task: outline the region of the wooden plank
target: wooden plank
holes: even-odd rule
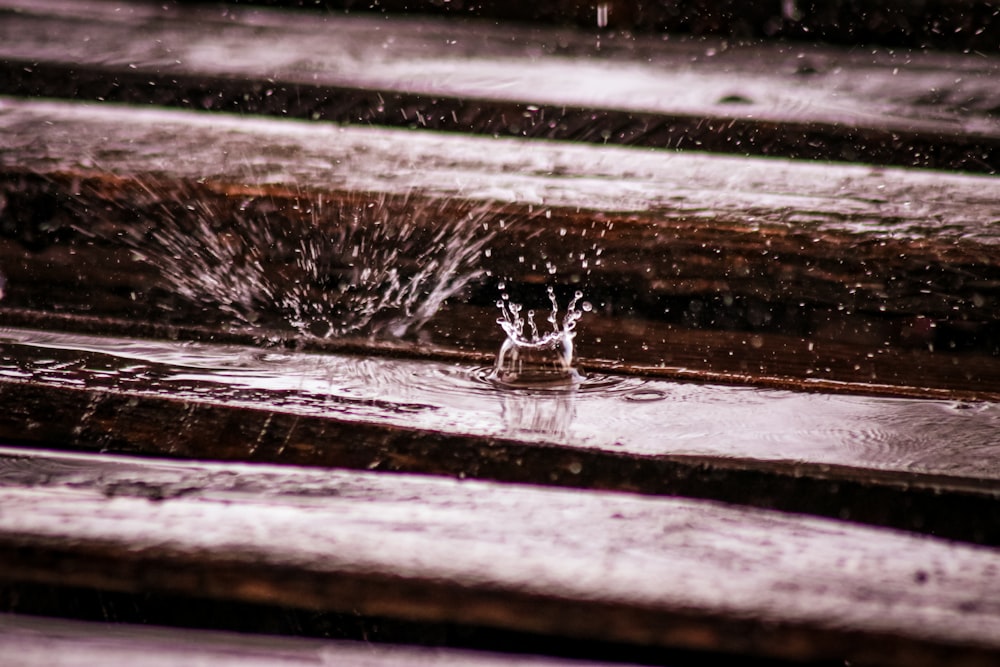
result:
[[[1000,449],[993,435],[999,405],[818,395],[608,377],[576,391],[548,392],[505,390],[485,383],[476,367],[365,356],[319,355],[241,348],[5,330],[0,367],[0,439],[37,446],[186,458],[285,463],[421,473],[584,488],[609,488],[651,494],[677,494],[830,516],[987,544],[1000,544]]]
[[[670,3],[640,3],[618,0],[596,3],[579,0],[505,1],[487,0],[471,3],[428,0],[378,0],[372,3],[362,3],[355,0],[320,0],[319,6],[357,12],[369,11],[441,14],[563,24],[572,23],[584,27],[726,36],[739,40],[754,38],[784,38],[857,44],[881,44],[922,48],[942,48],[995,51],[1000,41],[1000,31],[994,4],[978,0],[938,0],[918,4],[879,0],[867,2],[862,7],[839,0],[815,0],[804,6],[794,2],[733,5],[725,0],[675,0]],[[302,7],[296,0],[256,0],[246,4],[257,4]]]
[[[1000,556],[997,551],[802,517],[679,499],[653,499],[613,493],[581,493],[417,477],[255,466],[168,463],[128,458],[33,454],[6,449],[0,481],[0,558],[4,580],[60,583],[130,591],[165,591],[368,613],[402,618],[444,620],[559,635],[713,650],[733,650],[796,659],[839,659],[910,665],[987,665],[1000,655],[1000,612],[994,603],[1000,593]]]
[[[451,136],[404,131],[269,120],[115,105],[79,104],[0,98],[0,164],[8,171],[19,169],[42,174],[101,175],[124,178],[144,174],[164,181],[187,180],[228,185],[235,196],[259,189],[298,189],[303,197],[314,191],[368,192],[401,197],[413,191],[429,197],[534,206],[542,219],[546,209],[580,209],[587,212],[651,214],[666,222],[722,223],[764,228],[776,235],[782,229],[802,228],[821,235],[851,234],[958,244],[965,239],[992,245],[1000,243],[995,221],[1000,215],[998,179],[980,176],[769,159],[754,159],[518,140]]]
[[[996,56],[904,52],[862,53],[815,47],[712,45],[627,39],[596,46],[592,35],[422,21],[391,24],[375,18],[299,15],[238,9],[163,8],[154,4],[79,3],[28,3],[9,1],[0,30],[0,91],[10,94],[113,100],[371,124],[636,145],[996,172],[1000,165],[1000,123],[991,113],[1000,102],[992,82],[1000,66]]]
[[[379,645],[359,642],[333,641],[187,629],[173,629],[0,614],[0,652],[7,656],[16,656],[19,667],[62,667],[127,664],[137,667],[165,667],[185,664],[252,667],[336,665],[363,667],[449,667],[463,665],[475,667],[587,667],[597,663],[570,661],[528,656],[491,654],[483,652]]]
[[[503,277],[529,299],[544,299],[544,283],[556,284],[562,296],[580,288],[598,308],[586,318],[577,346],[591,368],[627,365],[635,372],[676,375],[678,367],[722,374],[732,380],[763,383],[778,378],[817,382],[938,388],[989,398],[1000,393],[999,327],[1000,271],[995,219],[1000,219],[1000,180],[914,171],[648,152],[631,149],[453,137],[153,110],[4,100],[0,108],[0,181],[8,221],[0,247],[0,267],[9,281],[4,305],[187,324],[253,325],[260,335],[286,335],[290,325],[272,293],[293,290],[295,278],[323,289],[299,299],[311,307],[333,297],[344,248],[327,247],[332,267],[315,275],[286,275],[296,232],[311,237],[355,218],[432,230],[467,217],[485,226],[474,240],[489,246],[461,257],[469,289],[451,299],[475,307],[452,317],[447,310],[422,330],[423,341],[491,356],[496,351],[495,280],[475,279],[479,272]],[[240,293],[203,277],[206,264],[246,264],[246,258],[225,260],[209,252],[225,229],[245,245],[246,255],[277,243],[269,269],[239,273]],[[181,244],[167,247],[150,236],[154,226]],[[246,289],[262,282],[273,287],[248,295]],[[387,233],[380,243],[399,246]],[[176,257],[197,258],[189,267]]]
[[[862,357],[855,343],[817,342],[789,335],[759,335],[667,327],[661,330],[670,335],[658,341],[645,338],[658,324],[651,322],[592,316],[587,318],[576,339],[577,368],[584,372],[620,374],[677,381],[836,394],[926,399],[975,403],[1000,401],[1000,390],[992,384],[1000,369],[993,358],[973,355],[930,355],[919,350],[884,347]],[[183,325],[136,319],[138,311],[122,305],[121,318],[0,307],[0,324],[10,327],[126,337],[198,341],[373,356],[389,356],[491,366],[503,339],[492,308],[445,305],[419,332],[417,341],[348,336],[329,338],[302,337],[260,328],[242,329],[190,323]],[[108,302],[91,300],[83,310],[104,310]]]

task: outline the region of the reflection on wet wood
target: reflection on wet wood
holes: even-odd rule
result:
[[[475,387],[461,389],[452,405],[442,376],[429,366],[400,369],[398,377],[352,360],[364,377],[386,375],[384,383],[405,384],[405,377],[426,377],[427,391],[408,386],[398,395],[385,384],[365,388],[320,367],[286,371],[295,389],[268,389],[274,382],[226,384],[224,372],[214,380],[195,367],[167,368],[131,355],[121,359],[78,351],[40,350],[36,365],[13,345],[4,344],[5,360],[0,386],[0,439],[36,446],[200,459],[266,462],[410,472],[571,487],[692,496],[855,520],[985,544],[1000,544],[995,454],[989,413],[962,419],[960,409],[932,442],[924,442],[932,422],[950,418],[942,405],[906,404],[850,408],[855,404],[783,396],[757,396],[755,406],[778,421],[773,430],[746,439],[729,431],[747,422],[728,412],[740,408],[739,397],[720,388],[698,387],[707,396],[686,398],[683,386],[662,389],[679,397],[659,404],[658,431],[628,423],[629,399],[616,395],[546,396],[491,393],[485,404],[473,408]],[[699,439],[707,424],[687,425],[673,413],[707,410],[718,425]],[[601,440],[589,415],[605,415]],[[308,389],[307,370],[324,388]],[[250,378],[250,368],[239,366],[234,377]],[[840,418],[825,417],[823,412],[837,409]],[[799,419],[787,418],[798,404]],[[881,422],[895,418],[897,428]],[[612,414],[623,418],[609,425]]]
[[[496,351],[495,281],[505,276],[515,297],[538,301],[545,283],[556,284],[564,301],[577,288],[597,307],[581,327],[580,350],[593,368],[622,364],[642,372],[669,374],[681,368],[742,376],[752,383],[781,378],[820,383],[845,382],[951,390],[986,397],[999,392],[1000,286],[996,230],[1000,192],[995,178],[688,155],[653,154],[634,150],[443,137],[368,129],[337,129],[166,112],[7,101],[0,110],[6,148],[0,149],[5,206],[0,268],[8,278],[6,306],[183,324],[253,325],[264,335],[292,333],[276,298],[305,282],[317,288],[299,299],[319,304],[336,298],[354,245],[330,249],[311,275],[293,273],[300,238],[335,234],[357,221],[390,231],[365,243],[397,248],[393,230],[409,229],[412,247],[401,246],[404,276],[420,271],[416,253],[444,222],[460,221],[487,245],[464,260],[469,276],[482,269],[494,278],[474,280],[451,301],[473,307],[454,319],[445,310],[424,328],[423,341],[485,355]],[[251,291],[256,281],[272,284],[271,293],[239,294],[217,290],[204,265],[231,262],[207,251],[227,238],[225,251],[234,253],[232,275]],[[164,246],[155,235],[171,234],[188,245]],[[186,275],[186,297],[165,275]],[[623,164],[630,170],[626,182],[615,177]]]
[[[1000,401],[1000,362],[994,356],[932,354],[918,348],[875,347],[859,351],[857,344],[828,341],[818,344],[807,339],[777,334],[752,334],[675,328],[645,321],[587,315],[576,340],[578,367],[584,371],[799,391],[963,401]],[[422,328],[418,340],[378,340],[365,337],[304,338],[278,330],[173,324],[138,319],[123,298],[120,319],[12,308],[0,308],[0,325],[77,333],[253,345],[284,349],[457,362],[483,366],[492,365],[504,337],[494,322],[496,308],[455,305],[445,306]]]
[[[17,7],[0,22],[0,91],[9,94],[155,104],[350,123],[386,125],[497,135],[512,135],[693,150],[996,172],[1000,163],[1000,129],[993,112],[1000,103],[993,81],[1000,66],[993,55],[852,52],[827,48],[663,42],[657,38],[620,37],[596,42],[593,35],[424,21],[392,23],[372,18],[283,14],[229,9],[223,17],[217,10],[133,5],[124,13],[113,3],[88,2],[84,4],[7,2]]]
[[[575,637],[763,654],[796,659],[842,659],[906,665],[984,665],[998,658],[1000,621],[994,601],[1000,592],[996,551],[802,517],[687,500],[642,498],[608,493],[589,494],[417,477],[235,465],[188,464],[5,451],[0,476],[0,557],[4,579],[89,586],[124,591],[171,592],[408,618],[460,622]]]

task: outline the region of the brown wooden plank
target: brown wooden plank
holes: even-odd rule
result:
[[[466,137],[369,128],[342,128],[323,125],[114,105],[79,104],[0,98],[0,129],[3,133],[0,163],[8,172],[19,168],[36,173],[159,177],[165,188],[174,180],[198,180],[229,185],[233,196],[269,189],[299,189],[304,197],[315,191],[369,192],[401,197],[413,191],[431,197],[536,207],[541,220],[547,209],[580,209],[587,212],[650,214],[674,224],[724,222],[748,228],[761,227],[777,235],[781,229],[803,228],[819,234],[875,236],[956,244],[966,239],[992,245],[1000,243],[995,222],[1000,214],[997,178],[899,169],[665,152],[610,146],[600,148],[564,143]]]
[[[422,21],[390,26],[385,20],[331,15],[316,17],[247,10],[183,9],[136,3],[122,11],[116,3],[28,3],[12,1],[0,27],[0,91],[10,94],[75,97],[173,105],[359,123],[675,148],[997,172],[1000,161],[1000,125],[991,111],[1000,103],[993,82],[999,67],[995,56],[903,52],[861,53],[816,47],[748,46],[625,39],[596,46],[592,35]]]
[[[6,100],[0,112],[5,148],[0,148],[7,240],[0,244],[0,268],[9,278],[5,305],[178,323],[252,324],[265,336],[290,327],[273,294],[214,289],[202,263],[223,261],[205,250],[225,230],[258,254],[263,240],[287,246],[298,238],[344,228],[345,219],[390,219],[430,231],[467,217],[486,226],[477,241],[493,239],[484,252],[463,258],[471,290],[452,298],[476,307],[451,316],[447,310],[423,329],[424,341],[490,356],[497,350],[494,303],[496,278],[503,275],[529,298],[542,299],[548,281],[564,295],[579,287],[597,307],[580,328],[579,350],[594,369],[626,364],[635,372],[676,375],[680,367],[752,382],[791,377],[812,386],[830,381],[944,389],[988,398],[1000,392],[999,255],[995,250],[1000,191],[998,179],[914,171],[657,153],[625,149],[462,138],[358,128],[347,129],[184,113]],[[333,266],[314,275],[279,276],[293,249],[272,250],[271,269],[238,274],[243,286],[262,280],[293,289],[287,281],[298,278],[319,287],[306,306],[331,297],[344,248],[327,247]],[[188,245],[167,247],[149,240],[154,226]],[[189,267],[174,256],[202,258]],[[471,280],[481,270],[495,278]],[[368,243],[396,244],[389,236]]]
[[[608,488],[652,494],[677,494],[837,517],[987,544],[1000,544],[998,447],[994,435],[998,405],[803,394],[610,377],[574,392],[507,391],[485,383],[475,366],[360,356],[284,353],[280,351],[5,330],[0,367],[0,438],[36,446],[189,458],[271,462],[409,472],[586,488]]]
[[[1000,588],[1000,557],[996,551],[814,519],[678,499],[651,499],[611,493],[582,493],[414,477],[254,466],[167,463],[125,458],[35,454],[6,450],[0,481],[0,557],[4,579],[95,586],[112,590],[165,591],[420,619],[446,620],[560,635],[715,650],[732,650],[799,659],[842,659],[895,664],[989,665],[1000,653],[1000,613],[995,604]]]
[[[474,667],[586,667],[598,663],[561,660],[529,656],[492,654],[483,652],[379,645],[359,642],[333,641],[187,629],[173,629],[0,614],[0,650],[6,657],[15,656],[19,667],[90,667],[101,664],[143,667],[165,667],[183,664],[253,667],[336,665],[359,667],[449,667],[463,665]]]

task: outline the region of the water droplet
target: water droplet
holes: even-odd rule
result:
[[[546,291],[552,308],[547,319],[552,329],[542,334],[536,323],[534,310],[527,310],[527,321],[520,316],[522,305],[510,302],[508,294],[504,291],[498,306],[502,312],[497,321],[507,336],[499,352],[491,378],[500,383],[508,385],[573,384],[580,381],[581,377],[573,367],[573,341],[576,323],[583,314],[576,306],[583,293],[578,291],[570,302],[560,324],[558,301],[553,287],[549,286]]]
[[[166,205],[145,225],[137,225],[134,231],[101,240],[123,244],[140,260],[158,269],[163,286],[179,299],[214,313],[217,319],[257,328],[293,329],[303,336],[333,337],[350,333],[400,336],[419,328],[445,300],[482,275],[481,260],[498,231],[482,224],[488,217],[486,206],[473,206],[463,215],[454,214],[452,201],[403,201],[375,195],[351,196],[334,202],[292,199],[284,210],[295,212],[276,219],[272,202],[249,199],[226,209],[197,192],[169,191],[162,198],[184,208],[185,214],[175,216]]]
[[[605,2],[597,3],[596,12],[597,27],[604,28],[608,26],[609,12],[609,3]]]

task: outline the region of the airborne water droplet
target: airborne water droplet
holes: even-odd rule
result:
[[[304,337],[331,337],[349,334],[398,337],[419,329],[448,299],[485,274],[480,261],[498,231],[483,225],[491,216],[488,206],[474,206],[462,215],[453,215],[450,200],[417,201],[373,195],[350,196],[333,203],[294,197],[279,214],[271,210],[273,202],[249,199],[230,210],[202,196],[200,191],[172,190],[154,195],[185,209],[183,214],[175,216],[173,207],[165,206],[141,225],[129,226],[125,232],[112,225],[92,235],[125,246],[136,258],[158,270],[161,286],[183,305],[194,305],[215,322],[275,331],[291,328]]]

